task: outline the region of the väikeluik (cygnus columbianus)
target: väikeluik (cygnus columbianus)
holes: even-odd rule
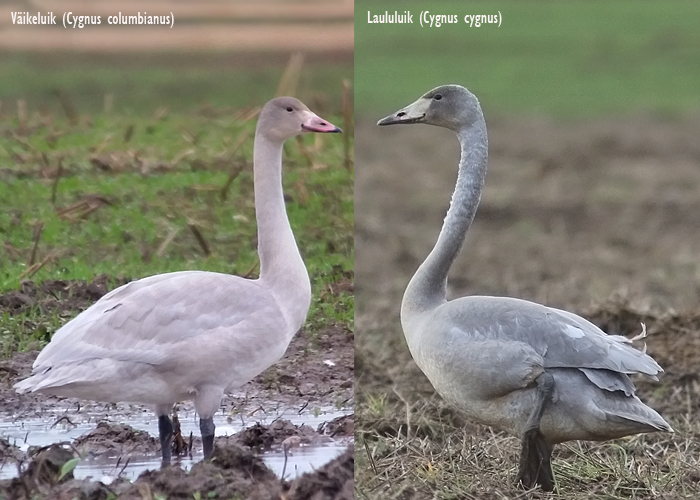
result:
[[[245,279],[234,275],[197,271],[172,272],[140,279],[113,290],[56,332],[34,363],[32,376],[14,385],[18,392],[38,391],[46,394],[100,401],[152,404],[158,417],[163,464],[170,463],[173,426],[169,416],[175,402],[192,399],[199,417],[205,459],[212,454],[215,428],[213,418],[225,393],[246,383],[282,357],[294,335],[305,321],[311,300],[310,280],[287,217],[282,186],[282,149],[286,139],[307,132],[340,132],[339,128],[320,118],[294,97],[279,97],[268,102],[261,111],[255,132],[254,149],[254,190],[260,272],[258,279]]]
[[[517,481],[528,488],[539,484],[544,490],[553,490],[554,482],[551,466],[552,445],[571,440],[606,440],[638,433],[673,430],[660,415],[639,400],[628,375],[638,373],[654,378],[663,370],[649,355],[632,347],[629,340],[620,336],[609,336],[590,322],[572,313],[515,298],[472,296],[446,301],[447,272],[459,253],[478,206],[487,168],[488,149],[486,124],[477,98],[461,85],[445,85],[432,90],[410,105],[379,121],[378,125],[425,123],[451,129],[457,136],[462,147],[457,180],[451,203],[435,246],[409,282],[401,305],[401,323],[412,357],[440,395],[475,421],[498,428],[520,437],[522,444]]]

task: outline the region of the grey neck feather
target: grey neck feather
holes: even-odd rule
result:
[[[256,130],[254,156],[254,185],[256,216],[258,228],[258,251],[260,259],[260,279],[266,281],[274,288],[278,288],[291,296],[295,290],[303,295],[310,294],[309,278],[294,237],[287,214],[284,199],[282,183],[282,142],[273,140]]]
[[[462,248],[466,234],[472,222],[478,206],[486,174],[488,153],[486,124],[480,109],[477,118],[472,124],[456,131],[461,147],[461,155],[457,180],[451,203],[436,244],[426,259],[420,266],[411,280],[405,292],[402,304],[402,320],[407,320],[411,314],[424,312],[438,306],[446,301],[446,287],[448,271]]]

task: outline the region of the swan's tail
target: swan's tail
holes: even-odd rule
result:
[[[653,409],[645,404],[635,395],[633,386],[625,374],[611,373],[602,370],[596,375],[607,375],[601,378],[591,377],[580,370],[568,369],[549,370],[555,375],[555,395],[554,412],[561,411],[560,418],[564,421],[569,420],[569,430],[549,439],[553,442],[560,442],[575,439],[599,441],[609,440],[640,433],[663,432],[673,432],[672,427]],[[607,384],[611,379],[624,382],[620,384]],[[558,430],[554,429],[551,434],[556,435]]]
[[[619,426],[621,431],[626,435],[636,433],[659,432],[674,432],[671,426],[654,410],[645,404],[634,395],[624,404],[617,404],[618,407],[604,410],[606,417],[611,424]]]

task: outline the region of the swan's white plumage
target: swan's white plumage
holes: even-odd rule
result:
[[[142,402],[161,404],[191,398],[202,384],[216,385],[224,392],[245,383],[281,357],[293,335],[301,326],[299,314],[296,323],[289,325],[264,283],[223,274],[194,271],[185,271],[154,276],[126,284],[108,294],[58,331],[50,343],[37,358],[33,368],[40,380],[28,379],[18,384],[18,391],[27,387],[49,393],[97,400]]]

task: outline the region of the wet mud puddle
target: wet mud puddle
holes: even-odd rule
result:
[[[119,416],[118,421],[138,431],[145,431],[150,437],[143,435],[129,443],[129,437],[119,447],[91,442],[79,445],[75,440],[88,433],[96,432],[97,422],[104,418],[104,412],[99,415],[70,415],[70,420],[64,417],[66,412],[55,413],[48,411],[40,418],[25,418],[16,421],[0,420],[0,437],[19,447],[22,452],[26,452],[30,446],[47,446],[53,443],[71,442],[83,457],[73,472],[76,479],[89,478],[107,483],[119,476],[134,481],[143,471],[161,468],[160,451],[157,420],[151,411]],[[345,432],[332,437],[322,430],[325,424],[350,414],[352,410],[344,411],[333,408],[308,413],[286,412],[267,413],[245,421],[229,418],[221,412],[214,417],[217,437],[228,436],[250,446],[262,445],[263,449],[261,456],[265,464],[278,476],[289,480],[317,469],[342,454],[352,441],[352,432],[348,437]],[[201,444],[198,439],[199,433],[198,421],[193,411],[180,411],[179,416],[182,435],[187,443],[190,439],[190,432],[194,438],[192,456],[180,457],[179,462],[182,468],[188,470],[202,459]],[[16,463],[10,461],[0,465],[0,480],[16,477],[19,472]],[[289,435],[299,436],[287,453],[286,464],[282,441]]]

